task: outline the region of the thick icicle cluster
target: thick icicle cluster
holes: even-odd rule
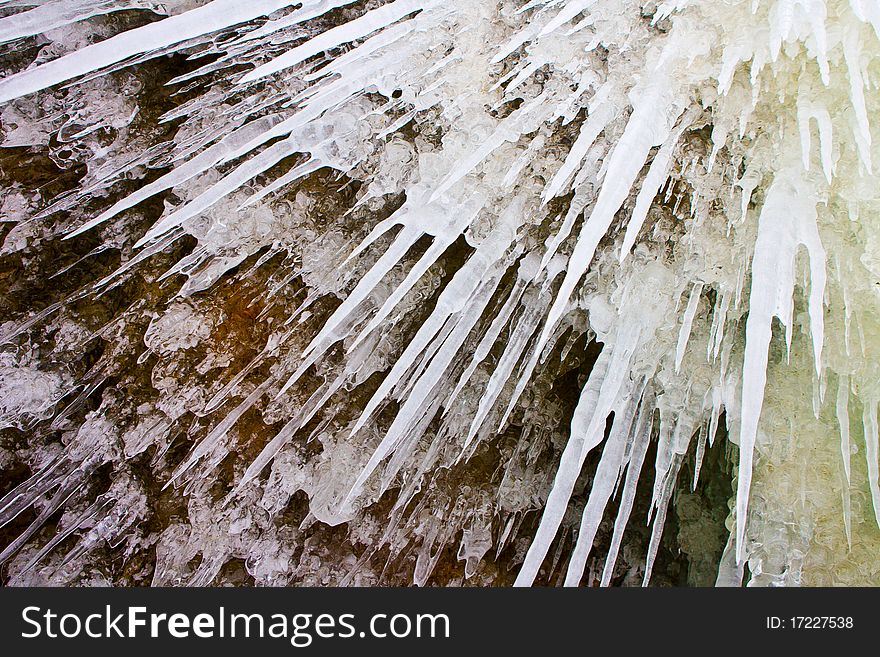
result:
[[[6,76],[0,82],[3,146],[42,152],[76,180],[44,191],[23,178],[3,190],[4,255],[28,261],[41,243],[90,245],[66,269],[118,252],[113,267],[2,324],[2,424],[29,433],[25,459],[30,475],[0,503],[0,523],[32,516],[4,552],[13,581],[67,581],[101,545],[120,546],[129,561],[155,547],[154,583],[210,583],[235,558],[261,583],[374,583],[405,562],[417,584],[428,582],[445,550],[456,543],[466,582],[507,581],[486,563],[507,548],[517,582],[611,583],[621,580],[618,559],[643,561],[638,579],[649,583],[671,507],[678,506],[681,548],[702,559],[699,536],[686,526],[705,454],[717,439],[737,445],[728,541],[716,577],[721,585],[880,582],[878,454],[880,279],[880,137],[880,6],[870,0],[521,0],[259,0],[54,2],[0,2]],[[645,491],[650,532],[638,558],[624,553],[640,492]],[[359,553],[334,563],[331,533],[309,534],[315,523],[342,528]],[[95,340],[106,346],[89,366],[59,367]],[[69,310],[118,298],[101,322]],[[308,515],[293,520],[284,514],[300,491],[308,497]],[[150,370],[144,399],[133,399],[137,366]],[[187,509],[163,522],[161,510],[183,499]],[[146,489],[149,476],[166,487],[160,495]],[[43,526],[60,512],[54,533]]]

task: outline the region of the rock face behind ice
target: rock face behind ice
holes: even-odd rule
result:
[[[7,579],[10,583],[509,584],[880,584],[880,476],[877,407],[880,397],[880,223],[878,215],[880,8],[867,0],[756,0],[643,2],[639,0],[297,0],[105,1],[55,0],[33,6],[0,1],[3,245],[4,322],[0,326],[0,464],[14,485],[0,505]]]

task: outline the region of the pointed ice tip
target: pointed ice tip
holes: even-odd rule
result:
[[[149,232],[141,238],[134,244],[133,249],[134,250],[140,249],[146,246],[149,242],[153,241],[153,237],[151,235],[151,231],[147,231]]]
[[[332,518],[337,518],[341,520],[334,524],[338,524],[343,521],[341,519],[351,516],[353,513],[353,501],[361,493],[362,484],[357,480],[351,489],[332,515]],[[330,521],[331,518],[321,519],[328,524],[332,524]]]
[[[78,236],[98,226],[114,216],[106,212],[74,229],[63,236],[61,240],[68,240]]]
[[[427,205],[431,204],[438,200],[446,190],[442,185],[433,191],[427,201]]]
[[[273,400],[276,401],[281,398],[288,389],[293,385],[294,381],[292,376],[281,388],[274,398]]]
[[[737,566],[741,566],[744,565],[744,554],[745,532],[745,514],[740,514],[737,508],[736,527],[736,548],[735,553]]]
[[[259,72],[262,67],[258,67],[250,72],[243,75],[235,81],[235,85],[244,85],[249,84],[263,77],[263,74]]]
[[[226,510],[229,506],[230,502],[238,496],[246,481],[242,480],[233,490],[224,497],[220,504],[221,505],[221,509]]]

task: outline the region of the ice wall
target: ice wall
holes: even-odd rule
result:
[[[879,505],[877,428],[878,230],[877,140],[880,9],[868,0],[732,0],[725,2],[608,0],[435,2],[338,0],[84,3],[61,0],[35,8],[4,2],[0,36],[35,53],[0,81],[4,147],[47,147],[58,166],[78,172],[68,192],[47,195],[21,182],[4,190],[7,253],[22,252],[41,239],[34,224],[52,220],[51,237],[96,241],[89,254],[120,250],[120,263],[67,296],[7,321],[0,332],[11,353],[3,390],[29,380],[29,394],[5,392],[4,423],[58,412],[64,438],[27,455],[32,476],[0,503],[7,523],[33,506],[39,515],[0,558],[15,557],[14,576],[25,578],[61,539],[34,539],[50,515],[64,508],[63,531],[81,536],[66,561],[128,534],[131,553],[156,544],[155,582],[209,583],[232,557],[269,582],[291,581],[290,561],[312,523],[343,527],[365,548],[339,581],[412,554],[413,581],[423,585],[450,544],[472,578],[491,551],[515,545],[516,581],[611,582],[626,537],[639,489],[650,497],[641,581],[649,583],[668,514],[716,438],[735,445],[734,492],[718,583],[876,583]],[[22,347],[47,321],[58,332],[66,307],[121,290],[146,266],[168,259],[155,284],[177,289],[159,309],[125,297],[126,310],[90,334],[115,345],[87,374],[58,376],[41,353],[22,357]],[[156,507],[124,464],[150,448],[152,476],[188,503],[185,519],[154,535],[142,528]],[[102,386],[127,374],[122,353],[153,366],[149,384],[159,396],[122,413]],[[138,103],[139,76],[184,55],[190,63],[169,82],[174,107],[152,117]],[[491,452],[498,467],[470,483],[448,475]],[[295,532],[281,517],[286,503],[301,491],[310,511]],[[107,28],[108,13],[140,14],[167,11],[122,31]],[[247,308],[229,312],[230,286],[261,285]],[[64,400],[97,392],[101,403],[79,421]],[[571,409],[552,395],[567,371],[578,390]],[[93,479],[101,466],[119,471],[106,492]],[[272,436],[249,443],[255,413]],[[237,351],[257,334],[261,341],[246,358]],[[148,220],[142,208],[161,201],[165,207]],[[196,246],[169,258],[186,239]],[[136,341],[128,327],[147,324]]]

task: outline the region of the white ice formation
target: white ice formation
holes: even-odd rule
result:
[[[7,177],[3,188],[4,258],[19,257],[25,273],[39,245],[85,245],[63,271],[105,257],[89,279],[4,319],[1,424],[34,435],[22,453],[29,475],[0,502],[0,523],[32,515],[3,553],[13,582],[69,580],[103,544],[133,557],[155,548],[154,583],[208,584],[235,558],[258,583],[382,583],[384,568],[407,568],[413,582],[450,581],[434,571],[449,547],[464,564],[464,583],[506,582],[489,563],[506,549],[515,583],[619,583],[619,559],[639,563],[638,581],[648,583],[672,511],[696,560],[708,549],[687,524],[704,457],[717,442],[734,445],[727,543],[712,571],[719,585],[880,584],[880,498],[877,407],[880,393],[880,8],[876,0],[183,0],[21,1],[0,2],[5,77],[0,82],[3,147],[45,154],[75,181],[58,190]],[[344,529],[352,554],[334,561],[332,541],[309,533],[316,523]],[[106,346],[87,368],[63,367],[96,340]],[[629,534],[647,521],[642,554],[626,556]],[[110,294],[117,308],[98,321],[86,309]],[[293,520],[284,513],[299,492],[307,497],[308,515]],[[136,368],[150,368],[143,398],[134,398]],[[145,86],[166,105],[148,107]]]

